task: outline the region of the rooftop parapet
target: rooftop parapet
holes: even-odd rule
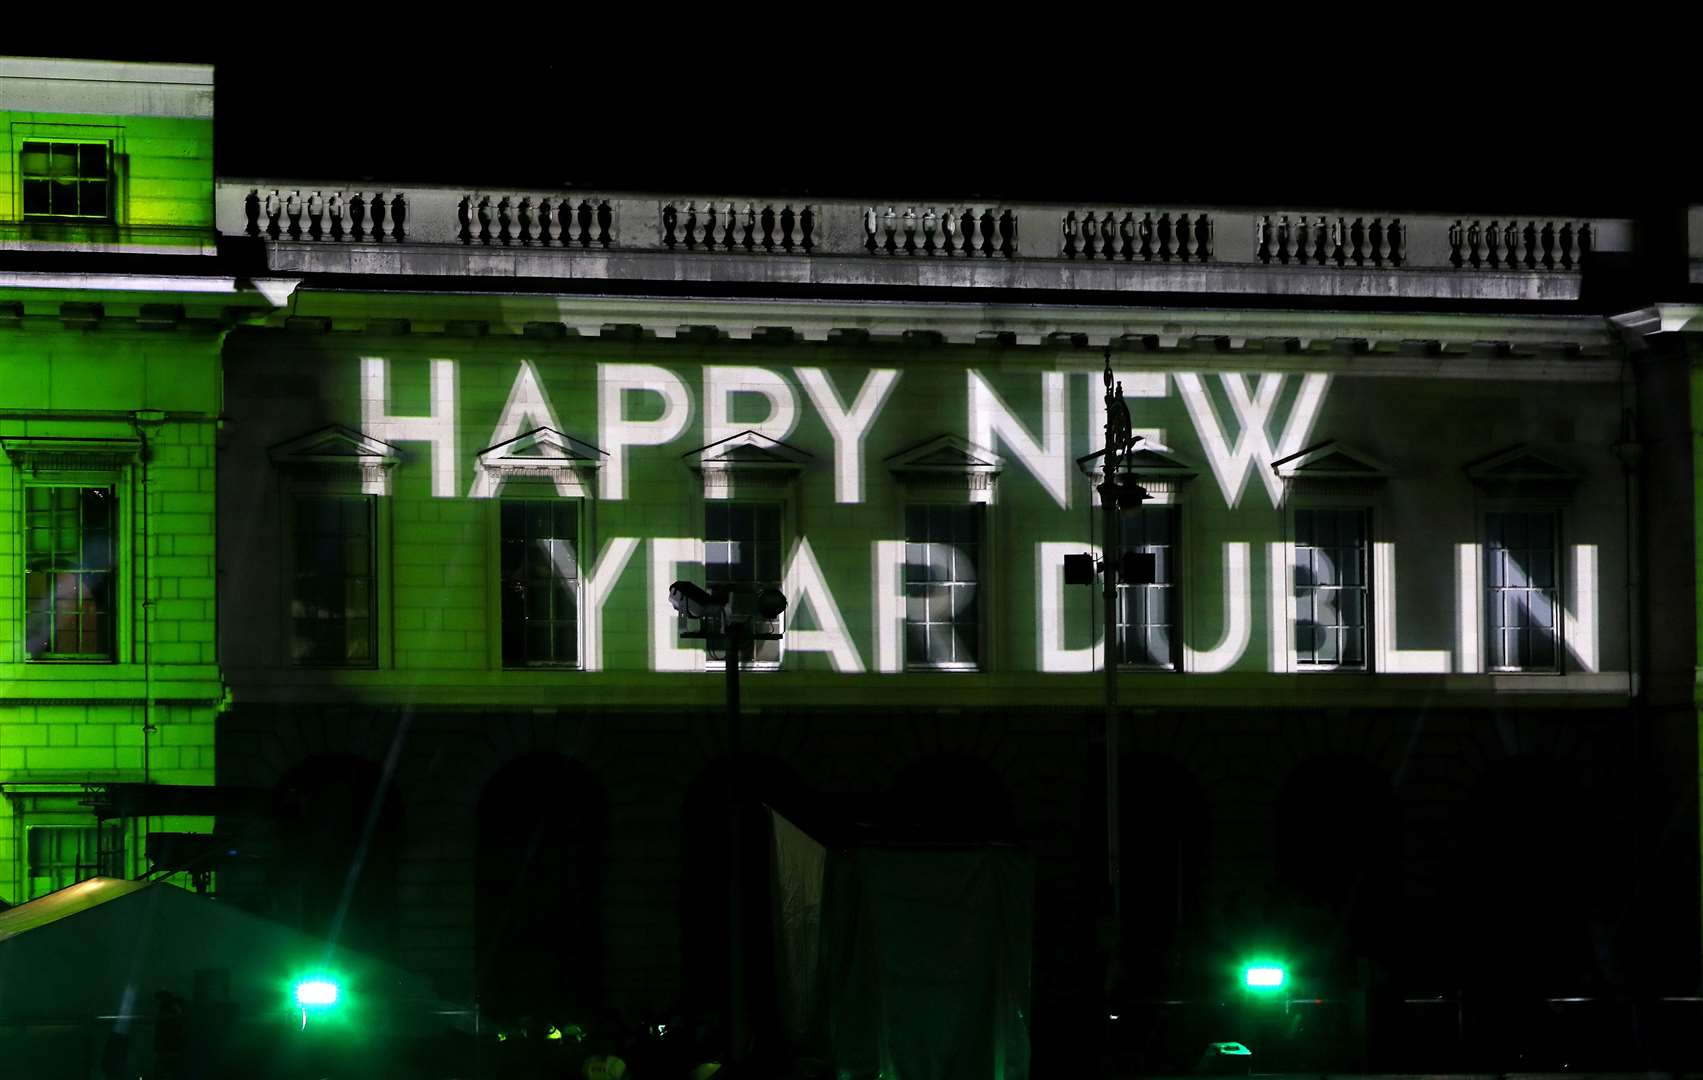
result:
[[[1438,214],[1356,209],[1077,205],[874,199],[856,201],[528,190],[496,191],[229,178],[219,182],[217,199],[219,231],[263,242],[273,272],[596,279],[1178,294],[1278,295],[1345,298],[1546,301],[1577,300],[1594,253],[1631,251],[1634,230],[1628,219],[1538,217],[1515,214]]]

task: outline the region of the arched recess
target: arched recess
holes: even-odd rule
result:
[[[398,870],[404,838],[404,819],[400,800],[377,763],[348,755],[315,755],[293,767],[275,784],[276,832],[267,882],[280,915],[309,932],[377,956],[394,957]]]
[[[492,775],[482,790],[476,814],[475,907],[476,987],[482,1010],[501,1021],[529,1015],[561,1022],[580,1021],[602,1005],[603,943],[602,906],[608,814],[607,797],[601,783],[582,765],[556,753],[538,752],[515,759]]]
[[[1197,781],[1178,761],[1158,753],[1125,754],[1120,771],[1119,833],[1120,889],[1123,916],[1122,957],[1128,989],[1139,996],[1167,996],[1193,990],[1207,975],[1203,958],[1206,912],[1203,877],[1210,858],[1210,813],[1206,796]]]
[[[1466,894],[1460,938],[1466,947],[1465,974],[1468,985],[1479,990],[1486,1000],[1568,996],[1594,988],[1598,974],[1590,926],[1592,896],[1603,883],[1615,880],[1586,791],[1571,770],[1556,760],[1522,755],[1499,762],[1482,774],[1469,800],[1463,849]]]
[[[1270,927],[1290,963],[1306,973],[1310,985],[1329,995],[1364,986],[1363,962],[1385,970],[1399,962],[1402,920],[1401,874],[1403,835],[1399,805],[1385,776],[1370,763],[1351,757],[1325,757],[1303,763],[1292,772],[1281,792],[1276,809],[1276,886]]]
[[[903,769],[894,779],[888,803],[889,823],[895,836],[925,842],[948,843],[1016,842],[1017,828],[1011,799],[1003,779],[990,765],[978,758],[964,754],[945,752],[926,755]]]
[[[733,948],[737,932],[743,1005],[741,1024],[748,1054],[764,1055],[779,1052],[780,1025],[776,965],[774,915],[776,904],[771,863],[771,825],[766,803],[794,816],[814,802],[793,768],[777,758],[753,754],[710,762],[690,783],[683,799],[681,910],[685,984],[689,1010],[701,1017],[726,1022],[732,986]],[[741,917],[737,928],[732,925],[732,868],[737,860]]]

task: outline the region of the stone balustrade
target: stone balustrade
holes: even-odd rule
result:
[[[1262,275],[1308,273],[1306,291],[1335,295],[1396,295],[1410,286],[1377,286],[1366,274],[1432,274],[1438,296],[1460,291],[1440,283],[1451,276],[1476,275],[1486,295],[1556,299],[1577,293],[1577,285],[1541,285],[1544,278],[1580,274],[1594,253],[1631,251],[1634,234],[1630,220],[1279,208],[1096,206],[909,200],[830,200],[563,191],[473,191],[441,187],[384,187],[228,179],[217,187],[220,232],[279,246],[302,245],[280,265],[330,267],[313,249],[357,245],[516,253],[682,260],[674,277],[707,280],[741,271],[696,266],[693,259],[792,259],[787,268],[753,273],[776,280],[952,284],[944,264],[961,263],[977,283],[1014,287],[1160,288],[1169,291],[1294,291],[1302,286],[1261,285]],[[564,273],[561,265],[533,270],[544,277]],[[836,269],[809,270],[828,259]]]

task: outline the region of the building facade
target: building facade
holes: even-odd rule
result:
[[[202,783],[263,795],[264,812],[222,813],[216,827],[243,855],[218,868],[219,896],[398,959],[501,1017],[548,1009],[725,1010],[730,939],[744,934],[749,1002],[765,999],[766,842],[752,807],[769,801],[902,843],[1017,843],[1036,858],[1033,1036],[1038,1073],[1097,1040],[1103,1004],[1214,998],[1229,968],[1257,953],[1285,956],[1309,998],[1362,1003],[1345,1061],[1409,1062],[1440,1045],[1430,1012],[1462,1055],[1511,1061],[1509,1002],[1634,1001],[1696,994],[1699,955],[1695,429],[1687,308],[1618,300],[1642,256],[1632,221],[1199,207],[946,206],[334,185],[223,177],[204,193],[203,265],[149,285],[10,275],[0,322],[13,586],[0,757],[13,818],[9,865],[25,866],[33,784]],[[743,711],[729,720],[721,663],[683,633],[668,591],[676,580],[784,592],[790,606],[742,676]],[[1106,537],[1095,493],[1108,362],[1140,439],[1128,469],[1149,497]],[[1066,583],[1066,555],[1138,553],[1105,641],[1098,588]],[[52,203],[16,214],[15,245],[66,225]],[[727,912],[728,862],[746,864],[744,929]],[[1107,845],[1107,742],[1117,749],[1117,843]],[[97,525],[122,538],[107,564],[87,565]],[[1103,670],[1111,662],[1120,704],[1108,741]],[[24,206],[40,155],[14,149]],[[101,616],[92,654],[58,644]],[[745,797],[737,842],[727,826],[729,780]],[[33,578],[75,573],[93,602]],[[73,566],[55,530],[84,538]]]

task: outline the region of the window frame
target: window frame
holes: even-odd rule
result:
[[[773,585],[784,591],[788,560],[797,536],[795,501],[790,484],[767,487],[750,487],[745,495],[728,498],[706,498],[701,499],[699,520],[702,584],[707,590],[714,585],[709,576],[709,544],[714,543],[709,536],[709,515],[711,506],[774,506],[778,514],[778,573]],[[767,642],[754,642],[752,658],[739,664],[742,671],[778,671],[784,668],[786,659],[786,631],[795,597],[788,595],[789,608],[774,622],[781,639],[772,643],[776,651],[774,659],[758,659],[759,651]],[[723,661],[710,659],[708,646],[703,650],[706,669],[721,665]],[[681,629],[696,628],[682,615],[679,621]],[[756,582],[763,586],[769,582]]]
[[[550,482],[519,478],[504,480],[500,493],[489,500],[492,504],[488,533],[490,550],[495,553],[493,584],[489,612],[490,623],[495,632],[488,635],[488,659],[493,670],[506,672],[551,671],[585,671],[586,625],[585,607],[590,601],[587,570],[587,550],[593,542],[591,499],[581,496],[562,496]],[[573,657],[571,661],[547,661],[510,664],[505,657],[503,608],[505,587],[502,547],[503,542],[502,515],[503,504],[524,502],[571,503],[578,573],[575,586],[576,624]]]
[[[389,583],[389,499],[359,489],[358,485],[331,483],[294,483],[285,485],[281,508],[283,549],[279,563],[281,658],[287,668],[304,671],[369,670],[387,668],[390,646],[388,608],[391,598]],[[294,606],[296,595],[298,504],[303,499],[363,499],[368,507],[369,533],[370,607],[369,658],[364,662],[301,661],[294,657]]]
[[[31,814],[31,818],[46,818],[51,820],[24,820],[21,826],[19,843],[21,867],[19,881],[27,899],[35,899],[97,876],[125,876],[125,858],[124,830],[119,822],[99,819],[69,820],[56,820],[64,814]],[[85,876],[76,876],[63,884],[55,885],[41,892],[36,891],[37,874],[33,873],[36,867],[33,857],[33,840],[40,833],[72,832],[93,834],[95,846],[95,861],[91,868],[93,872]],[[72,864],[72,875],[79,875],[85,864],[80,861]],[[105,842],[114,837],[118,840],[117,848],[109,848]]]
[[[1374,548],[1381,520],[1376,499],[1365,495],[1347,494],[1337,496],[1310,494],[1292,501],[1287,507],[1285,516],[1286,534],[1284,545],[1285,600],[1286,606],[1284,652],[1286,669],[1292,673],[1314,674],[1334,673],[1349,674],[1369,674],[1377,671],[1376,593]],[[1359,513],[1363,523],[1362,580],[1363,662],[1357,665],[1304,663],[1300,657],[1298,632],[1299,596],[1296,575],[1299,544],[1299,515],[1308,512]]]
[[[129,500],[121,500],[121,480],[117,477],[95,474],[77,479],[74,474],[62,474],[51,479],[27,478],[20,487],[18,536],[22,537],[19,568],[21,620],[20,651],[24,662],[31,664],[113,664],[121,662],[123,655],[121,643],[128,609],[126,592],[131,574],[125,572],[129,553],[127,540],[129,532],[125,505]],[[109,651],[104,654],[54,652],[32,657],[29,652],[30,599],[28,586],[30,553],[28,549],[29,495],[34,490],[107,490],[114,502],[110,528],[112,533],[108,619],[110,623]],[[81,520],[79,526],[79,547],[84,543]]]
[[[40,122],[21,122],[13,125],[6,148],[10,156],[6,167],[14,177],[11,221],[30,227],[84,229],[108,229],[126,224],[127,162],[125,128],[117,124],[87,124]],[[26,214],[22,162],[23,144],[34,142],[87,145],[98,144],[107,146],[109,212],[103,217]]]
[[[1489,676],[1554,676],[1568,674],[1569,666],[1565,613],[1569,585],[1567,561],[1563,556],[1566,532],[1565,503],[1551,498],[1514,498],[1487,499],[1477,513],[1477,535],[1480,548],[1478,602],[1480,670]],[[1547,517],[1551,523],[1550,545],[1554,659],[1552,665],[1540,667],[1504,667],[1493,664],[1492,636],[1500,632],[1492,625],[1490,517],[1509,514]]]
[[[992,517],[990,500],[971,498],[956,501],[940,498],[912,497],[904,500],[900,510],[906,557],[900,571],[900,632],[901,668],[908,672],[978,672],[987,670],[988,618],[988,597],[983,586],[988,580],[990,522]],[[909,523],[912,510],[928,511],[936,508],[971,512],[976,523],[976,616],[974,627],[975,660],[970,662],[957,661],[936,663],[912,657],[909,640],[911,623],[909,585],[905,575],[910,564],[909,550],[913,545]],[[956,627],[956,623],[931,623],[925,621],[925,625],[948,625]]]
[[[117,219],[116,208],[117,175],[115,150],[111,139],[57,137],[53,136],[25,136],[16,138],[17,178],[19,197],[19,220],[31,222],[77,224],[115,224]],[[80,212],[82,199],[81,184],[98,181],[106,186],[106,208],[103,214],[66,213],[50,210],[46,212],[29,212],[27,184],[44,181],[52,185],[56,177],[54,173],[32,174],[24,172],[26,148],[33,144],[46,145],[50,161],[54,154],[54,147],[69,146],[78,148],[78,161],[73,180],[78,186],[78,203]],[[105,174],[97,180],[81,173],[81,147],[98,146],[104,150]],[[48,201],[52,201],[51,187]]]
[[[1149,588],[1155,586],[1117,584],[1117,617],[1113,620],[1118,639],[1105,645],[1109,649],[1115,648],[1118,654],[1117,670],[1125,672],[1161,673],[1185,673],[1187,664],[1186,633],[1188,549],[1187,515],[1179,492],[1159,483],[1150,483],[1137,477],[1150,494],[1136,512],[1163,509],[1171,516],[1171,580],[1164,587],[1169,590],[1168,614],[1169,618],[1171,659],[1170,663],[1124,662],[1124,623],[1121,618],[1125,588]],[[1123,550],[1123,514],[1130,511],[1120,511],[1118,516],[1119,532],[1115,553],[1105,553],[1106,558],[1121,558]]]

